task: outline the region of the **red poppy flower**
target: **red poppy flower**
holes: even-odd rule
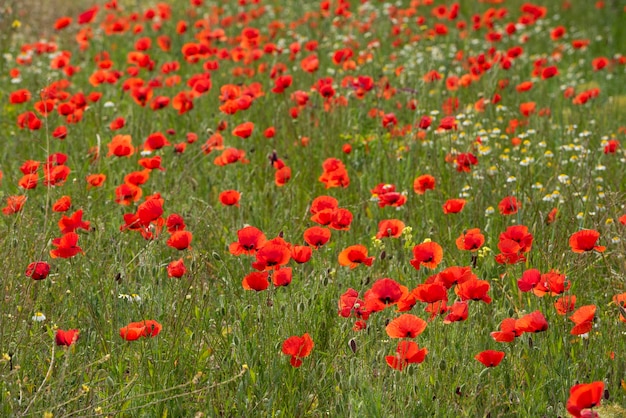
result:
[[[403,206],[406,203],[407,199],[406,195],[398,192],[388,192],[390,193],[385,193],[378,195],[378,204],[381,208],[386,206],[399,207]]]
[[[443,323],[445,324],[449,324],[453,322],[458,322],[466,320],[468,316],[469,312],[469,304],[465,301],[457,301],[450,307],[449,311],[450,313],[444,318]]]
[[[235,136],[245,139],[251,136],[254,129],[254,123],[250,122],[244,122],[233,129],[232,134]]]
[[[149,180],[150,174],[150,170],[145,169],[141,171],[135,171],[128,174],[124,177],[124,182],[129,185],[135,186],[139,186],[145,184]]]
[[[444,116],[440,121],[440,125],[439,123],[438,129],[447,130],[456,130],[457,128],[457,121],[455,117],[453,116]]]
[[[63,126],[57,126],[52,133],[52,137],[62,140],[66,138],[68,133],[67,127]]]
[[[70,209],[71,205],[71,197],[69,196],[62,196],[53,204],[52,209],[55,212],[64,212]]]
[[[537,284],[541,281],[541,274],[539,270],[535,269],[531,269],[524,271],[521,278],[517,282],[519,290],[523,292],[528,292],[534,289]]]
[[[294,261],[299,264],[305,263],[309,261],[312,255],[312,247],[305,245],[294,245],[291,250],[291,256]]]
[[[265,271],[263,272],[252,272],[243,278],[242,285],[245,290],[250,290],[259,291],[266,290],[269,286],[269,280],[268,282],[269,273]]]
[[[30,174],[35,173],[38,169],[40,165],[40,162],[32,160],[26,160],[20,167],[20,171],[24,174]]]
[[[263,134],[265,138],[272,138],[275,136],[276,132],[276,131],[275,127],[271,126],[266,129]]]
[[[31,278],[34,280],[40,280],[45,279],[48,275],[50,271],[50,266],[47,262],[41,261],[31,262],[27,267],[25,274],[26,276]]]
[[[459,250],[475,252],[484,244],[485,238],[478,228],[475,228],[464,231],[456,240],[456,245]]]
[[[352,269],[356,268],[360,264],[364,264],[367,266],[371,266],[374,259],[374,257],[367,257],[367,248],[362,245],[353,245],[348,247],[341,252],[338,257],[339,264],[343,266],[348,266]]]
[[[171,145],[164,134],[160,132],[156,132],[149,134],[143,145],[144,151],[151,151],[158,150],[166,146],[170,146]]]
[[[274,80],[275,84],[271,91],[274,93],[283,93],[287,88],[291,86],[292,82],[292,76],[290,75],[284,75],[278,77]]]
[[[528,232],[528,228],[523,225],[515,225],[507,228],[506,231],[501,234],[499,238],[500,242],[509,240],[514,242],[519,245],[519,251],[525,253],[531,250],[533,240],[533,236]]]
[[[55,341],[56,345],[61,346],[70,346],[78,340],[79,336],[79,329],[73,329],[67,330],[57,329],[55,336]]]
[[[554,270],[551,270],[547,273],[542,274],[538,283],[533,287],[532,291],[536,296],[541,297],[548,293],[552,296],[556,296],[563,293],[571,287],[571,283],[566,280],[566,276]]]
[[[416,300],[429,304],[434,303],[438,301],[448,301],[447,288],[441,283],[435,282],[433,283],[429,283],[418,285],[411,293],[415,296]]]
[[[533,86],[533,83],[530,81],[524,81],[516,86],[517,93],[518,92],[525,92],[531,90]]]
[[[534,102],[524,102],[526,103],[521,103],[519,108],[520,112],[523,116],[528,117],[535,112],[536,108],[536,103]]]
[[[592,230],[582,230],[576,232],[570,236],[569,240],[569,244],[573,252],[578,253],[582,253],[590,251],[595,250],[599,252],[604,252],[607,248],[604,246],[597,246],[596,243],[600,236],[599,232]]]
[[[135,185],[128,183],[124,183],[116,188],[115,193],[116,198],[115,199],[116,203],[127,206],[134,202],[138,201],[143,193],[141,188]]]
[[[385,128],[392,127],[396,126],[398,122],[397,119],[396,115],[393,113],[382,114],[382,126]]]
[[[167,241],[168,246],[178,250],[184,250],[188,248],[192,240],[193,236],[191,232],[184,230],[176,231],[172,233],[170,237]]]
[[[597,57],[592,60],[592,66],[594,70],[594,71],[598,71],[608,66],[610,62],[608,58],[604,57]]]
[[[424,194],[428,190],[434,190],[436,185],[435,179],[432,175],[426,174],[418,177],[414,180],[413,186],[413,190],[418,194]]]
[[[487,293],[490,289],[490,285],[488,281],[476,279],[472,279],[458,284],[455,288],[455,292],[459,298],[463,301],[470,300],[479,301],[483,301],[488,304],[491,303],[491,297]]]
[[[29,90],[25,89],[19,89],[9,94],[9,103],[14,104],[19,104],[24,103],[30,100],[32,96]]]
[[[367,310],[365,306],[365,302],[359,298],[358,292],[350,287],[346,292],[340,296],[338,303],[338,314],[343,317],[347,318],[351,316],[354,316],[361,319],[367,320],[370,314]]]
[[[443,205],[443,210],[444,214],[451,214],[458,213],[462,211],[465,205],[466,201],[465,199],[448,199]]]
[[[59,186],[63,184],[66,180],[70,173],[70,168],[64,165],[60,165],[52,166],[49,164],[44,165],[44,186]]]
[[[313,247],[318,248],[324,245],[328,242],[331,237],[331,231],[327,228],[317,226],[313,226],[304,231],[304,239],[309,245]]]
[[[272,284],[277,287],[283,286],[287,286],[291,283],[292,279],[292,267],[283,267],[276,270],[272,273]]]
[[[118,117],[112,121],[109,125],[109,129],[113,131],[116,130],[118,130],[124,127],[126,123],[126,121],[124,117]]]
[[[162,160],[161,156],[153,156],[155,157],[145,158],[139,159],[138,163],[143,167],[146,169],[151,170],[157,169],[161,171],[166,171],[164,170],[166,169],[161,166]]]
[[[83,229],[89,232],[90,228],[90,222],[82,220],[83,213],[82,209],[80,209],[73,213],[70,217],[64,216],[59,220],[58,225],[61,233],[66,234],[70,232],[73,232],[77,229]]]
[[[77,21],[79,25],[82,25],[90,23],[94,20],[97,13],[99,9],[99,5],[96,5],[91,8],[86,10],[83,12],[79,14]]]
[[[161,324],[154,320],[146,320],[136,323],[130,323],[133,324],[141,324],[145,326],[145,331],[144,329],[143,336],[146,337],[152,337],[156,336],[161,332],[162,328]]]
[[[502,360],[505,356],[504,352],[493,350],[486,350],[479,353],[475,356],[475,359],[482,363],[486,367],[495,367],[499,365]]]
[[[500,201],[498,205],[499,212],[503,215],[511,215],[517,213],[522,204],[513,196],[507,196]]]
[[[300,63],[301,68],[306,72],[311,73],[312,73],[318,70],[319,66],[319,59],[316,54],[311,54],[303,59]]]
[[[219,198],[220,202],[225,206],[234,206],[232,205],[239,207],[240,194],[238,191],[234,190],[227,190],[220,193]]]
[[[238,162],[245,164],[249,162],[245,157],[246,154],[245,151],[234,148],[226,148],[222,153],[222,154],[214,159],[214,164],[220,166],[224,166]]]
[[[401,371],[409,364],[418,364],[423,362],[428,352],[427,348],[419,349],[418,344],[412,341],[408,341],[400,341],[396,350],[396,354],[391,356],[386,356],[385,359],[388,365],[394,369]]]
[[[593,411],[587,411],[590,409],[600,405],[604,391],[604,382],[600,381],[590,383],[574,385],[570,390],[570,395],[567,401],[566,406],[567,411],[573,416],[577,418],[581,417],[590,418],[599,416]]]
[[[550,211],[546,217],[546,225],[550,225],[551,224],[555,221],[558,214],[558,209],[555,207]]]
[[[491,332],[490,334],[493,339],[498,342],[512,342],[517,337],[521,336],[523,333],[523,331],[516,328],[516,320],[513,318],[508,318],[503,320],[500,324],[500,331]]]
[[[414,338],[421,334],[425,329],[427,325],[426,321],[412,314],[403,314],[391,321],[386,327],[386,331],[389,337],[394,338]]]
[[[214,150],[224,150],[224,140],[221,134],[218,132],[212,135],[207,139],[206,143],[202,145],[202,149],[205,154],[209,154]]]
[[[129,214],[124,214],[123,216],[124,220],[124,224],[120,227],[120,231],[130,230],[133,231],[138,231],[144,228],[141,224],[137,215],[133,213]]]
[[[325,184],[325,188],[342,187],[348,187],[350,183],[350,180],[346,169],[343,163],[339,160],[335,158],[328,158],[323,163],[323,174],[319,177],[319,181]]]
[[[414,294],[408,290],[405,286],[400,286],[403,292],[401,298],[397,301],[396,306],[398,312],[405,312],[409,311],[416,305],[417,301]]]
[[[287,166],[285,166],[275,171],[275,181],[274,181],[276,186],[281,187],[288,183],[291,178],[291,168]]]
[[[338,230],[345,230],[343,231],[349,230],[353,219],[353,215],[348,209],[342,208],[338,208],[334,210],[333,209],[331,222],[328,226],[333,229]]]
[[[257,228],[252,226],[247,226],[237,231],[238,241],[231,243],[229,247],[229,252],[236,256],[243,254],[250,255],[254,255],[260,248],[264,246],[267,241],[265,234]]]
[[[469,173],[471,170],[471,166],[478,164],[478,159],[471,153],[459,153],[454,160],[457,172],[465,172]]]
[[[573,323],[574,321],[575,327],[571,331],[571,335],[580,335],[588,333],[592,329],[594,318],[595,320],[596,306],[594,305],[585,305],[576,310],[569,318]]]
[[[182,258],[180,258],[180,259],[172,261],[168,264],[167,269],[168,277],[173,278],[179,278],[183,276],[187,271],[186,267]]]
[[[429,116],[426,115],[421,118],[419,124],[418,122],[418,127],[421,129],[425,130],[429,128],[431,126],[432,122],[432,118]]]
[[[559,315],[565,315],[570,312],[574,311],[576,302],[576,295],[571,295],[569,296],[564,296],[558,299],[554,302],[554,306],[556,310]]]
[[[165,220],[161,217],[156,220],[152,222],[147,226],[140,225],[138,229],[142,236],[146,240],[151,240],[155,239],[159,236],[162,231],[165,224]]]
[[[186,227],[184,220],[181,216],[175,213],[173,213],[168,216],[166,220],[167,232],[172,233],[179,230],[184,230]]]
[[[121,337],[127,341],[133,341],[137,340],[142,337],[142,335],[145,329],[145,326],[137,326],[131,327],[130,325],[125,327],[120,328],[119,333]]]
[[[559,73],[558,68],[555,66],[550,66],[542,69],[541,74],[541,78],[544,80],[551,78],[558,75]]]
[[[396,238],[400,237],[406,225],[401,221],[396,219],[381,220],[378,225],[378,231],[375,238],[380,239],[386,237],[391,237]]]
[[[419,270],[421,266],[432,269],[436,268],[443,258],[443,251],[441,246],[435,242],[431,241],[416,245],[413,249],[413,258],[410,262],[413,267],[417,270]]]
[[[111,156],[114,155],[118,157],[128,157],[135,153],[135,148],[132,144],[132,140],[130,135],[115,135],[112,139],[108,146],[109,151],[107,156]]]
[[[18,186],[23,189],[28,190],[34,189],[38,186],[39,176],[36,172],[31,174],[26,174],[23,176],[21,178],[18,182]]]
[[[564,36],[566,32],[566,28],[562,26],[557,26],[556,28],[552,29],[552,31],[550,33],[550,38],[553,40],[557,40]]]
[[[614,303],[620,308],[620,321],[625,322],[626,322],[626,311],[624,310],[626,306],[626,293],[622,293],[613,296],[612,301]]]
[[[445,269],[439,273],[435,276],[435,281],[442,283],[447,289],[451,288],[455,285],[465,282],[469,280],[477,279],[476,275],[472,271],[470,267],[451,266]]]
[[[140,204],[137,209],[136,213],[138,217],[141,224],[145,227],[149,226],[151,222],[153,222],[160,218],[164,211],[162,206],[164,202],[162,198],[151,198]]]
[[[79,236],[74,232],[70,232],[65,234],[60,238],[56,238],[52,240],[52,245],[56,247],[56,249],[50,251],[51,258],[70,258],[83,251],[77,244]]]
[[[283,354],[291,356],[290,363],[293,367],[300,367],[302,363],[302,359],[310,355],[314,346],[314,342],[309,334],[306,333],[301,336],[292,336],[288,338],[283,342],[282,349]]]
[[[547,330],[549,326],[546,319],[543,314],[539,311],[535,311],[516,320],[515,325],[515,329],[522,332],[527,332],[531,333],[542,332]]]
[[[404,286],[402,286],[392,279],[388,278],[384,278],[376,281],[372,286],[373,287],[364,293],[364,298],[367,308],[367,310],[371,312],[380,311],[389,306],[397,303],[408,293],[408,289]]]
[[[86,180],[88,184],[87,185],[88,190],[90,188],[101,187],[106,179],[106,175],[102,174],[92,174],[87,176]]]
[[[278,269],[282,266],[288,263],[291,258],[291,250],[289,244],[281,239],[274,239],[269,241],[261,248],[256,253],[256,260],[252,265],[252,267],[258,270],[263,270]]]
[[[161,324],[154,320],[145,320],[138,322],[131,322],[125,327],[120,328],[120,336],[124,339],[128,341],[133,341],[138,339],[142,337],[153,337],[158,335],[162,329]]]
[[[574,49],[580,49],[585,48],[588,46],[589,42],[589,40],[585,39],[574,39],[576,40],[572,40],[571,44]]]
[[[525,261],[525,258],[523,254],[529,252],[532,246],[533,236],[528,231],[528,227],[521,225],[517,225],[508,227],[506,231],[501,234],[500,233],[498,247],[502,253],[496,256],[496,262],[503,264],[514,264],[520,261]]]
[[[429,304],[425,307],[424,311],[430,314],[429,321],[431,321],[438,315],[442,315],[450,311],[451,307],[448,306],[446,301],[438,301],[434,303]]]
[[[25,202],[27,199],[27,197],[23,195],[16,196],[11,196],[7,197],[7,202],[6,206],[2,209],[3,215],[8,215],[17,213],[21,211]]]
[[[610,139],[612,140],[608,140],[603,150],[604,154],[615,154],[620,147],[620,143],[619,141],[615,139]]]
[[[40,129],[42,125],[42,121],[31,111],[27,111],[17,116],[17,124],[20,129],[24,129],[27,128],[31,130],[36,130]]]
[[[372,195],[372,198],[378,199],[380,196],[384,194],[396,192],[396,187],[394,184],[384,183],[379,183],[370,191]]]
[[[172,108],[177,110],[179,115],[181,115],[193,109],[194,108],[194,104],[193,100],[196,93],[195,89],[194,91],[182,91],[178,93],[173,97],[171,102]],[[211,86],[205,83],[198,83],[198,86],[203,85],[206,91]]]
[[[311,204],[310,211],[312,214],[316,214],[321,211],[328,209],[333,210],[338,208],[338,200],[330,196],[326,196],[322,195],[324,196],[319,196],[314,199]]]
[[[333,55],[332,60],[335,65],[338,65],[345,62],[351,58],[353,58],[352,57],[354,53],[351,48],[344,48],[334,52]]]

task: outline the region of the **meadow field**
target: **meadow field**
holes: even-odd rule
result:
[[[158,2],[108,0],[25,9],[26,1],[0,6],[0,251],[3,299],[0,305],[0,415],[46,417],[118,416],[227,417],[626,417],[626,8],[618,1],[421,0],[381,1],[174,0]]]

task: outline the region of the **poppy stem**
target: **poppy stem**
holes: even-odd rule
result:
[[[55,349],[56,345],[53,340],[52,344],[50,364],[47,372],[41,384],[37,390],[34,394],[31,400],[28,405],[24,411],[24,414],[26,414],[35,401],[38,396],[42,391],[42,390],[49,379],[51,377],[53,368],[55,363]]]

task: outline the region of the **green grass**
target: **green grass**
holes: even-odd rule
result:
[[[486,29],[472,30],[472,15],[485,13],[489,5],[464,3],[456,21],[435,19],[431,6],[419,6],[393,36],[389,7],[380,2],[351,2],[351,17],[322,17],[319,2],[261,2],[257,5],[224,4],[220,20],[210,22],[211,31],[223,27],[226,38],[211,45],[233,51],[244,26],[259,28],[263,45],[269,41],[286,49],[283,54],[265,54],[249,64],[211,56],[220,66],[211,73],[212,90],[194,99],[194,109],[181,115],[171,107],[156,111],[137,105],[121,86],[129,78],[127,56],[139,37],[150,37],[154,70],[140,69],[137,76],[146,82],[179,74],[182,83],[154,88],[154,94],[173,98],[193,75],[203,73],[202,63],[186,63],[180,50],[185,43],[196,42],[194,21],[213,15],[211,1],[196,9],[187,1],[175,1],[158,31],[139,17],[144,32],[107,35],[100,27],[108,12],[123,19],[135,12],[144,17],[147,6],[126,2],[122,11],[99,9],[88,48],[82,52],[75,40],[77,22],[48,38],[80,68],[66,89],[70,94],[101,92],[101,100],[89,104],[79,123],[70,124],[54,110],[46,118],[33,110],[41,90],[67,75],[50,67],[51,54],[33,55],[31,65],[16,65],[20,46],[38,41],[30,31],[2,41],[5,58],[0,76],[1,171],[0,199],[23,194],[28,199],[19,213],[0,216],[0,254],[4,267],[0,330],[0,413],[4,416],[434,416],[564,416],[571,386],[603,380],[602,417],[624,414],[625,326],[612,296],[625,292],[625,227],[618,219],[625,214],[624,151],[602,152],[609,138],[624,142],[624,111],[623,10],[609,2],[602,10],[576,1],[569,10],[546,1],[547,16],[492,45],[485,40]],[[399,340],[388,337],[384,326],[400,315],[393,306],[371,314],[365,330],[353,331],[355,319],[338,316],[338,298],[351,287],[362,297],[379,278],[392,278],[410,290],[449,266],[472,266],[472,256],[454,245],[459,234],[478,227],[486,237],[472,273],[490,283],[491,304],[471,300],[466,321],[445,324],[438,315],[414,341],[429,350],[424,362],[398,371],[386,365],[385,356],[394,355]],[[304,245],[303,232],[312,225],[310,203],[320,195],[332,196],[354,215],[349,231],[333,230],[329,243],[314,251],[309,263],[291,263],[293,283],[259,292],[243,290],[242,279],[252,271],[253,256],[233,256],[227,249],[245,225],[256,226],[270,239],[280,236],[293,245]],[[585,338],[569,334],[575,324],[553,308],[556,295],[540,297],[518,290],[517,280],[530,268],[566,274],[577,306],[597,305],[593,328]],[[155,192],[164,199],[162,218],[178,213],[194,236],[190,248],[179,251],[168,246],[165,228],[155,240],[145,240],[137,231],[120,231],[124,218]],[[185,142],[188,131],[199,135],[181,154],[166,146],[150,155],[161,155],[164,171],[152,170],[141,199],[127,207],[115,203],[115,191],[129,172],[142,170],[138,162],[147,135],[172,129],[166,137],[173,144]],[[67,259],[51,257],[52,240],[61,237],[52,203],[66,194],[73,202],[66,216],[81,208],[91,228],[77,232],[83,253]],[[488,56],[492,46],[502,55],[519,44],[525,52],[505,71],[497,62],[468,86],[447,90],[445,78],[468,74],[467,57]],[[535,239],[525,262],[505,266],[496,262],[500,234],[513,225],[526,225]],[[548,331],[522,335],[510,344],[495,342],[490,335],[505,318],[519,318],[539,309],[549,322]],[[229,116],[219,110],[221,85],[247,85],[259,81],[264,93],[248,109]],[[243,149],[249,162],[217,167],[218,150],[206,155],[200,147],[225,121],[224,146]],[[428,239],[443,247],[443,259],[436,269],[414,269],[412,247]],[[315,346],[298,369],[280,351],[287,337],[309,333]],[[64,153],[71,171],[64,185],[45,187],[43,164],[52,153]],[[597,230],[607,251],[576,254],[570,248],[569,237],[581,228]],[[327,189],[319,179],[326,158],[339,158],[345,165],[351,185]],[[376,259],[371,267],[346,268],[337,263],[340,251],[353,244],[363,244]],[[162,324],[160,335],[129,342],[120,337],[120,327],[149,318]],[[89,78],[96,69],[95,56],[106,51],[121,77],[115,84],[90,85]],[[391,183],[408,198],[402,207],[379,207],[370,191],[380,183]],[[332,77],[336,96],[346,97],[347,104],[324,109],[324,99],[312,88],[321,77]],[[457,130],[437,132],[444,101],[458,97]],[[409,227],[400,238],[375,239],[379,220],[399,218]],[[137,151],[130,157],[107,156],[108,145],[116,134],[130,135]],[[273,94],[269,70],[281,62],[294,81],[284,94]],[[26,190],[18,186],[24,160],[41,161],[37,188]],[[319,70],[311,75],[300,68],[306,41],[318,41]],[[359,75],[372,77],[376,86],[361,99],[341,81]],[[278,188],[268,157],[274,152],[291,170],[291,180]],[[23,274],[30,261],[47,261],[52,269],[47,279],[36,282]],[[473,357],[488,348],[507,354],[498,367],[486,368]],[[457,171],[449,157],[471,151],[479,160],[469,173]],[[509,1],[505,18],[493,22],[498,32],[521,17],[521,1]],[[543,57],[560,72],[552,79],[530,78],[535,62]],[[597,86],[601,94],[578,106],[562,94],[567,86],[577,93]],[[347,46],[354,47],[354,70],[332,63],[332,53]],[[39,130],[19,129],[15,120],[25,111],[34,111],[43,123]],[[413,191],[413,180],[424,173],[436,177],[436,187],[420,196]],[[372,108],[397,116],[397,129],[413,127],[401,135],[370,115]],[[80,329],[80,338],[69,347],[55,345],[55,330]],[[294,120],[289,114],[295,90],[307,91],[311,98]],[[499,201],[513,195],[522,203],[518,212],[504,217],[498,211]],[[219,193],[232,188],[241,192],[240,207],[220,205]],[[467,199],[463,212],[445,215],[441,207],[448,198]],[[181,278],[168,278],[167,264],[182,257],[188,272]],[[256,124],[251,138],[235,138],[231,129],[247,120]],[[34,97],[24,104],[10,104],[9,93],[25,87]],[[108,176],[102,187],[87,189],[86,176],[98,172]],[[502,101],[477,112],[474,102],[500,93]],[[591,61],[602,55],[615,60],[606,68],[594,72]],[[520,103],[536,101],[536,113],[528,117],[520,115]],[[433,116],[433,126],[419,135],[417,125],[424,114]],[[155,43],[158,35],[171,36],[171,51],[162,51]],[[181,64],[177,72],[161,75],[161,65],[174,60]],[[436,23],[448,25],[447,36],[427,36]],[[562,39],[551,41],[550,30],[560,24],[568,30]],[[244,24],[240,18],[263,5],[266,12]],[[58,125],[68,126],[68,138],[57,140],[51,134]],[[125,116],[127,126],[115,132],[109,129],[110,121]],[[427,320],[426,304],[419,302],[409,312]],[[436,69],[444,79],[426,84],[422,76]],[[237,66],[256,70],[251,78],[231,74]],[[286,25],[269,39],[268,25],[276,20]],[[303,46],[293,61],[287,51],[294,40]],[[514,86],[532,79],[532,90],[518,94]],[[573,39],[590,39],[587,49],[572,49]],[[187,33],[176,35],[176,25],[182,19],[190,25]],[[555,206],[559,211],[556,221],[547,225],[545,218]],[[277,136],[265,139],[263,130],[274,125]],[[101,156],[93,161],[89,151],[99,145]],[[392,97],[384,96],[386,82],[396,91]],[[468,24],[464,36],[456,26],[458,20]],[[514,119],[522,123],[515,131],[506,130]],[[40,323],[31,318],[39,311],[47,317]],[[369,53],[372,59],[358,62],[359,53]],[[18,79],[8,75],[11,68],[20,68]],[[418,101],[415,110],[405,106],[412,98]],[[346,142],[353,147],[349,155],[341,150]],[[359,30],[372,17],[370,31]],[[449,290],[449,305],[459,298]],[[461,49],[465,61],[454,60]]]

